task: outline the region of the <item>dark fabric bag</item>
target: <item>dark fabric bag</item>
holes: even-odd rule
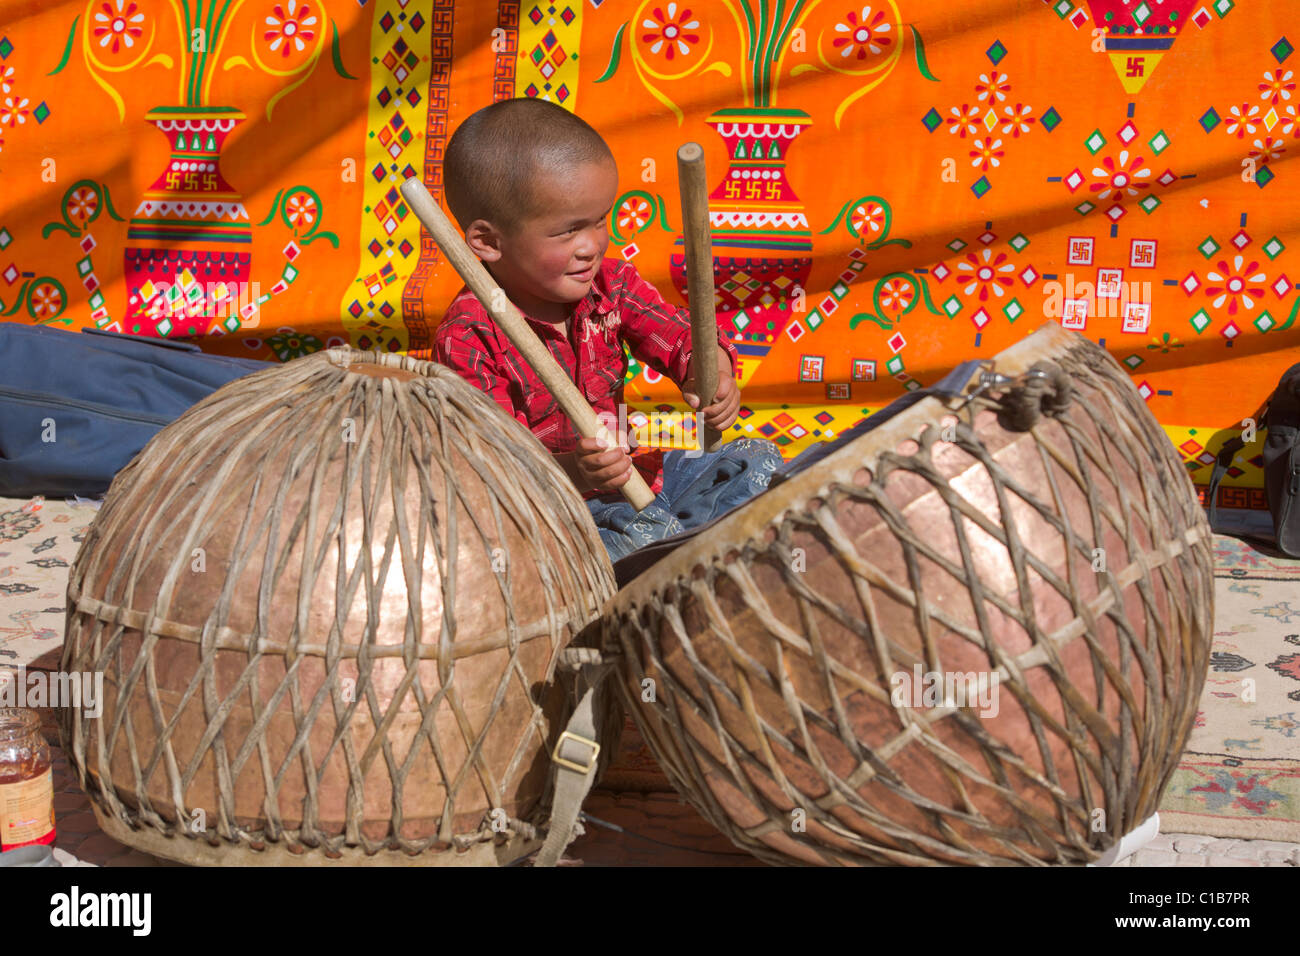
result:
[[[86,328],[77,333],[45,327],[0,322],[0,497],[103,495],[115,474],[131,460],[157,432],[223,384],[278,363],[209,355],[192,343],[130,336]],[[48,440],[47,420],[53,420],[53,441]]]
[[[1284,372],[1277,388],[1255,417],[1261,428],[1268,428],[1262,453],[1267,500],[1272,519],[1275,543],[1278,549],[1289,556],[1300,557],[1300,362]],[[1238,437],[1233,437],[1221,447],[1209,485],[1209,519],[1212,528],[1219,530],[1217,510],[1217,494],[1219,485],[1235,456],[1246,444]]]

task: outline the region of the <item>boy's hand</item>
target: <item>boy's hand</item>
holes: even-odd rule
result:
[[[633,466],[626,448],[620,445],[609,447],[595,437],[584,437],[579,439],[573,454],[577,471],[590,490],[605,491],[616,491],[632,478]]]
[[[699,397],[695,389],[695,382],[693,376],[684,383],[682,390],[683,398],[692,409],[697,409],[697,417],[719,431],[723,431],[735,422],[740,404],[740,391],[735,380],[730,358],[726,352],[720,348],[717,353],[718,371],[718,385],[716,397],[712,404],[699,410]]]

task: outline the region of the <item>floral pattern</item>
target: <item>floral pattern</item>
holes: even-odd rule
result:
[[[994,71],[991,75],[985,74],[980,74],[976,87],[977,98],[981,101],[988,101],[991,106],[995,100],[999,102],[1004,101],[1011,88],[1007,76]]]
[[[144,14],[139,12],[136,3],[130,2],[124,6],[124,0],[115,0],[114,4],[104,2],[94,17],[93,37],[97,38],[99,48],[108,48],[113,55],[123,48],[130,49],[143,32]]]
[[[68,197],[67,206],[68,217],[82,227],[93,217],[98,207],[99,198],[95,190],[85,187],[79,187]]]
[[[1108,156],[1103,159],[1102,165],[1092,170],[1092,175],[1099,180],[1089,185],[1090,192],[1096,193],[1099,199],[1105,200],[1112,199],[1121,205],[1125,197],[1136,197],[1144,190],[1150,188],[1151,169],[1144,165],[1145,157],[1135,156],[1131,159],[1128,150],[1121,150],[1117,159]]]
[[[951,116],[945,119],[950,132],[964,138],[969,134],[974,135],[978,133],[980,126],[980,112],[978,106],[963,103],[960,108],[953,106],[950,110]]]
[[[645,18],[641,24],[648,32],[642,35],[642,41],[649,45],[650,53],[657,55],[662,54],[666,60],[672,61],[676,55],[688,56],[693,46],[700,42],[700,34],[691,32],[700,28],[700,21],[693,17],[690,9],[683,8],[679,15],[677,3],[667,3],[666,12],[657,6],[652,13],[653,19]]]
[[[1276,106],[1281,101],[1290,100],[1297,84],[1293,80],[1294,72],[1288,69],[1284,74],[1280,68],[1277,72],[1269,71],[1264,73],[1264,82],[1259,85],[1262,100]]]
[[[304,228],[309,229],[317,219],[318,213],[318,207],[314,198],[303,192],[297,192],[288,197],[285,204],[285,214],[294,229]]]
[[[29,98],[13,97],[6,97],[0,110],[0,123],[12,128],[25,123],[29,112],[28,106]]]
[[[283,57],[288,57],[292,51],[302,52],[306,47],[305,40],[313,40],[316,34],[312,28],[318,23],[318,19],[311,11],[310,4],[304,3],[298,6],[297,0],[288,0],[287,5],[276,4],[271,15],[265,17],[265,25],[271,28],[263,33],[264,40],[269,41],[269,49],[273,52],[280,51]]]
[[[984,140],[976,139],[973,145],[975,149],[969,152],[972,158],[972,165],[984,171],[988,171],[992,167],[998,167],[1006,151],[1000,148],[1004,142],[1000,139],[994,140]]]
[[[1032,108],[1028,104],[1016,103],[1014,107],[1008,106],[1004,108],[1003,112],[1007,119],[1003,124],[1001,128],[1002,133],[1011,135],[1016,138],[1031,131],[1032,125],[1036,120],[1031,116]]]
[[[864,233],[876,234],[881,232],[885,219],[885,212],[883,207],[877,203],[872,202],[858,205],[853,211],[850,218],[850,224],[852,231],[860,237],[865,237]]]
[[[60,313],[63,307],[63,299],[58,289],[50,283],[42,283],[34,288],[31,293],[31,304],[34,315],[39,319],[45,319],[52,318]]]
[[[1253,148],[1248,155],[1262,165],[1279,159],[1286,149],[1281,145],[1282,141],[1269,136],[1263,140],[1255,139]]]
[[[884,308],[901,312],[909,307],[915,295],[915,290],[910,282],[895,277],[886,283],[881,292],[881,302]]]
[[[893,42],[892,37],[885,35],[893,29],[882,9],[873,15],[871,6],[863,6],[859,14],[849,10],[845,17],[845,22],[835,24],[834,32],[845,35],[834,37],[832,47],[838,50],[841,58],[853,58],[860,61],[886,52]]]
[[[1296,138],[1300,138],[1300,114],[1297,114],[1296,106],[1287,106],[1281,118],[1281,131],[1283,136],[1291,135]]]
[[[1234,260],[1234,267],[1230,269],[1225,259],[1217,263],[1217,271],[1207,272],[1207,279],[1219,285],[1207,285],[1205,295],[1214,297],[1213,308],[1222,308],[1226,302],[1228,314],[1235,315],[1239,308],[1252,309],[1257,299],[1263,295],[1267,276],[1263,273],[1254,273],[1260,263],[1252,261],[1243,269],[1244,256],[1237,255]]]
[[[641,230],[649,221],[652,215],[652,211],[649,203],[641,197],[636,196],[626,199],[619,209],[617,223],[620,228],[630,228],[635,231]]]
[[[1229,110],[1231,118],[1225,123],[1225,129],[1228,135],[1234,135],[1240,139],[1248,135],[1253,135],[1260,121],[1261,107],[1244,102],[1239,106],[1234,106]]]
[[[986,248],[981,250],[981,254],[967,253],[965,260],[957,264],[957,270],[969,275],[959,275],[958,280],[965,283],[963,290],[965,295],[973,295],[978,289],[978,297],[981,302],[988,302],[991,293],[998,298],[1004,297],[1013,284],[1013,276],[1016,267],[1004,251],[997,254],[997,258],[993,259],[992,250]]]

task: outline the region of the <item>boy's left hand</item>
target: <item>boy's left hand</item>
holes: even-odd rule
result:
[[[719,431],[723,431],[735,422],[740,404],[740,391],[735,380],[729,355],[720,348],[717,353],[718,371],[718,384],[716,396],[712,404],[699,410],[700,399],[695,389],[695,382],[693,376],[684,383],[682,390],[683,398],[692,409],[696,409],[698,418]]]

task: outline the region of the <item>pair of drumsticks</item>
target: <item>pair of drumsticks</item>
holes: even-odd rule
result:
[[[585,398],[534,333],[516,307],[506,297],[418,178],[409,178],[400,188],[403,197],[457,272],[555,398],[582,437],[598,437],[612,448],[616,443]],[[691,321],[692,367],[701,409],[712,403],[718,387],[717,354],[718,349],[713,273],[704,155],[701,145],[693,142],[683,145],[677,152]],[[646,508],[656,497],[634,467],[630,479],[619,489],[637,511]],[[701,422],[696,434],[704,451],[714,451],[722,437],[716,429]]]

